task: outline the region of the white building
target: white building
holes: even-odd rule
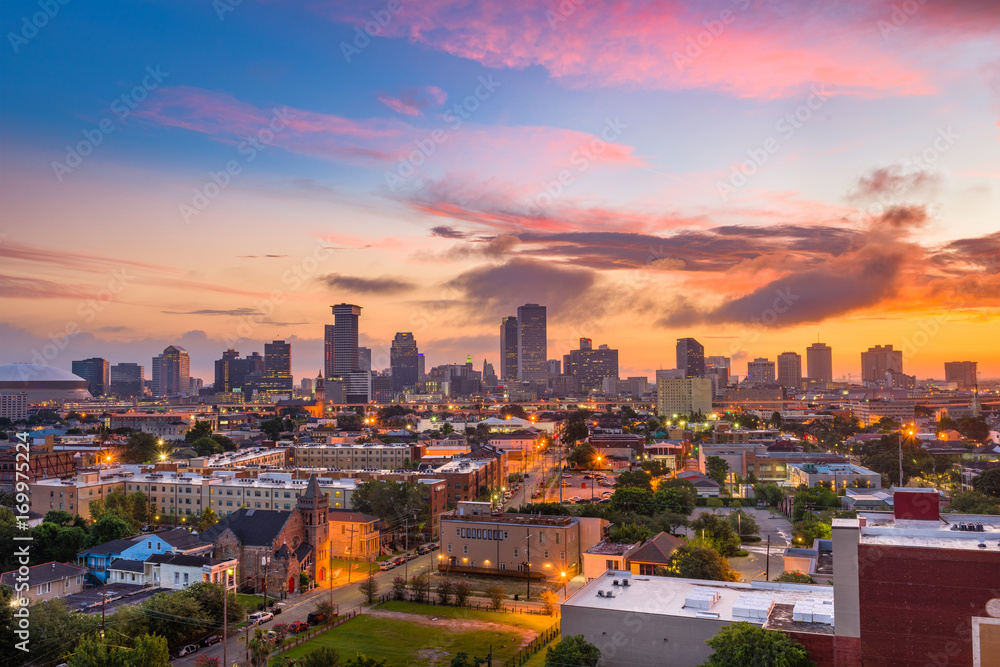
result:
[[[657,377],[657,411],[659,415],[689,414],[698,412],[711,413],[713,392],[712,381],[706,378],[667,378]]]

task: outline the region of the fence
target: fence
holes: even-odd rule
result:
[[[516,655],[502,663],[502,667],[516,667],[523,664],[553,641],[557,639],[560,635],[560,627],[558,622],[538,636],[527,646],[518,650]]]
[[[517,605],[507,606],[506,604],[497,609],[490,603],[485,603],[480,601],[470,602],[464,605],[450,604],[446,605],[437,600],[436,595],[431,595],[430,599],[418,600],[412,597],[408,600],[405,596],[401,601],[410,601],[435,606],[445,606],[457,608],[464,608],[469,610],[540,615],[547,615],[543,607],[538,607],[531,605],[526,605],[519,607]],[[375,604],[381,604],[392,601],[397,601],[396,596],[390,593],[377,596]],[[559,615],[557,606],[555,615]]]
[[[354,609],[344,614],[337,617],[330,623],[313,626],[305,632],[290,636],[279,648],[274,651],[274,654],[279,654],[315,637],[321,633],[336,627],[352,619],[360,613],[360,609]]]

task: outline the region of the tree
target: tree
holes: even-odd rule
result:
[[[472,591],[471,587],[466,581],[462,581],[454,586],[454,598],[455,606],[464,607],[468,601],[468,599],[471,595]]]
[[[377,596],[379,587],[373,573],[370,573],[368,577],[363,580],[359,586],[359,589],[365,597],[367,603],[372,604]]]
[[[167,643],[164,637],[146,634],[133,639],[132,653],[127,655],[129,667],[164,667],[169,664],[169,652]]]
[[[728,515],[728,520],[732,528],[741,539],[745,537],[753,536],[759,534],[759,527],[754,517],[751,513],[739,509],[732,512]]]
[[[196,582],[176,594],[189,597],[195,601],[199,607],[209,618],[213,626],[221,626],[223,622],[223,612],[225,607],[229,622],[235,624],[242,620],[245,610],[236,593],[230,589],[228,593],[228,599],[224,606],[223,599],[223,587],[221,583],[203,582]]]
[[[973,514],[1000,515],[1000,502],[977,491],[955,493],[951,498],[950,509],[955,512]]]
[[[392,582],[392,596],[394,600],[400,601],[405,600],[406,594],[406,580],[401,576],[396,576]]]
[[[1000,468],[992,468],[981,473],[972,480],[972,485],[974,490],[987,496],[994,498],[1000,498]]]
[[[796,571],[784,572],[773,579],[772,581],[780,583],[813,584],[817,583],[812,577],[804,573]]]
[[[621,488],[631,487],[643,489],[651,491],[652,489],[651,483],[652,477],[649,472],[641,470],[637,471],[628,471],[620,473],[617,477],[614,485],[616,489]]]
[[[777,507],[785,496],[784,491],[774,483],[768,483],[766,484],[757,484],[754,488],[755,499],[758,502],[764,502],[772,507]]]
[[[811,547],[816,539],[832,539],[832,529],[831,525],[820,520],[817,516],[810,514],[798,522],[793,525],[793,543],[799,546],[807,547]]]
[[[554,646],[547,650],[545,660],[545,667],[597,667],[601,658],[601,653],[599,648],[585,640],[584,635],[572,635],[565,637]]]
[[[388,667],[388,663],[383,660],[377,660],[373,658],[370,658],[359,652],[356,656],[348,660],[344,665],[344,667]],[[320,665],[313,665],[309,667],[320,667]]]
[[[991,430],[984,418],[980,417],[964,417],[958,421],[957,430],[966,438],[975,442],[984,443],[989,439]]]
[[[271,649],[270,644],[266,638],[261,628],[257,628],[252,639],[249,640],[248,649],[249,647],[249,664],[253,667],[266,667]]]
[[[438,597],[438,603],[442,605],[446,605],[450,604],[451,598],[454,592],[454,587],[451,581],[446,579],[438,585],[436,590]]]
[[[609,531],[608,541],[612,543],[634,544],[638,542],[644,542],[651,537],[651,532],[648,526],[630,522],[631,523],[616,524],[612,525]]]
[[[200,655],[195,658],[194,667],[221,667],[221,658],[204,655]]]
[[[167,593],[161,593],[151,597],[140,605],[139,612],[145,617],[149,633],[165,637],[169,646],[175,649],[204,635],[204,627],[212,624],[212,620],[208,613],[202,609],[198,601],[192,597]],[[183,619],[183,624],[177,621]]]
[[[130,435],[121,451],[119,459],[122,463],[141,463],[154,461],[158,459],[159,446],[157,438],[151,434],[142,432],[137,432]]]
[[[559,598],[558,594],[551,590],[546,590],[542,592],[541,597],[543,604],[544,612],[548,615],[554,615],[558,607]]]
[[[578,468],[589,468],[593,466],[596,461],[597,455],[596,449],[589,442],[585,442],[575,447],[566,455],[566,461],[571,467]]]
[[[190,443],[195,443],[203,438],[211,438],[213,430],[210,421],[201,421],[196,419],[194,426],[185,433],[185,442]]]
[[[721,556],[728,557],[735,556],[740,548],[740,539],[735,530],[726,517],[709,512],[702,512],[697,519],[690,523],[690,527],[697,537],[706,545],[716,550]]]
[[[727,461],[717,456],[708,456],[705,460],[706,475],[721,485],[725,484],[727,474],[729,471],[729,466]]]
[[[207,437],[202,437],[192,443],[192,447],[199,456],[209,456],[223,451],[222,445],[212,438],[205,436]]]
[[[88,542],[89,546],[96,546],[113,540],[124,539],[133,536],[136,532],[131,525],[116,515],[111,514],[100,517],[93,525],[89,535]]]
[[[815,667],[815,663],[810,659],[804,647],[780,631],[767,629],[745,622],[735,622],[720,629],[715,636],[705,642],[713,649],[713,655],[700,667],[745,667],[750,664],[759,667]]]
[[[331,647],[321,647],[308,653],[301,660],[298,667],[338,667],[342,664],[341,657],[337,651]]]
[[[387,522],[394,525],[402,523],[403,519],[408,517],[412,527],[421,522],[427,521],[429,517],[429,505],[424,502],[422,492],[414,482],[398,482],[387,480],[370,479],[360,483],[351,496],[353,507],[355,511],[374,515]]]
[[[487,588],[486,592],[491,602],[491,606],[494,611],[500,611],[503,607],[504,602],[506,601],[507,595],[504,587],[498,584],[494,584]]]
[[[528,419],[528,415],[523,406],[516,404],[507,404],[500,409],[499,413],[502,418],[515,417],[521,419]]]
[[[327,620],[324,622],[329,622],[334,618],[336,611],[336,607],[332,604],[328,598],[324,598],[319,600],[314,608],[314,612],[322,616]]]
[[[667,487],[661,483],[658,487],[654,497],[654,502],[661,509],[676,514],[689,515],[693,512],[696,501],[695,495],[689,488],[681,486]]]
[[[783,421],[780,411],[774,411],[771,416],[770,421],[771,425],[775,428],[781,428]]]
[[[740,580],[739,574],[731,569],[727,560],[712,548],[689,544],[678,547],[671,555],[667,575],[674,577],[735,582]]]
[[[624,487],[614,491],[609,504],[609,509],[613,511],[619,511],[634,512],[648,516],[655,512],[655,504],[653,495],[649,490],[633,487]]]
[[[197,528],[198,532],[203,532],[218,522],[218,517],[212,508],[208,507],[201,512],[197,522]]]
[[[279,440],[283,430],[283,420],[276,418],[262,421],[259,428],[272,440]],[[340,424],[340,420],[338,417],[338,427]]]
[[[130,525],[134,532],[138,532],[141,526],[148,522],[151,508],[147,496],[140,491],[128,494],[121,490],[114,490],[102,499],[94,500],[90,506],[91,517],[94,521],[98,521],[106,515],[115,515]]]
[[[454,656],[449,664],[449,667],[478,667],[488,661],[487,658],[470,657],[466,652],[459,652]]]

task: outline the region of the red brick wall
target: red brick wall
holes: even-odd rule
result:
[[[882,666],[905,667],[949,667],[972,664],[972,616],[986,616],[985,607],[988,600],[1000,596],[1000,560],[995,543],[981,551],[880,546],[861,544],[859,548],[861,656],[864,667]]]
[[[854,667],[860,664],[860,638],[840,637],[832,635],[826,635],[786,632],[788,636],[803,645],[809,653],[809,657],[816,663],[817,667]]]

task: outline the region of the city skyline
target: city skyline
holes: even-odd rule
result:
[[[416,13],[403,8],[370,35],[365,28],[385,5],[376,1],[282,6],[264,2],[222,3],[232,11],[185,3],[150,2],[120,13],[113,2],[84,10],[64,9],[29,38],[6,46],[0,66],[9,93],[1,99],[0,162],[6,207],[0,248],[1,362],[41,360],[68,371],[73,360],[101,357],[145,365],[169,344],[189,350],[195,376],[208,379],[220,352],[282,339],[295,347],[293,375],[312,378],[323,365],[322,312],[333,302],[365,303],[361,345],[372,348],[373,367],[386,367],[393,333],[410,331],[434,364],[488,359],[499,372],[495,324],[525,303],[548,304],[548,344],[557,359],[585,336],[619,349],[622,377],[673,367],[673,340],[693,336],[713,355],[730,356],[738,376],[749,359],[803,351],[818,336],[833,349],[833,376],[859,375],[859,353],[879,343],[905,350],[907,374],[941,378],[944,362],[975,358],[981,378],[1000,378],[1000,352],[993,343],[1000,314],[1000,174],[996,167],[1000,97],[1000,11],[991,3],[923,4],[900,20],[891,1],[861,0],[849,8],[722,1],[617,9],[604,0],[553,10],[548,4],[437,3]],[[0,23],[17,35],[38,4],[13,0],[0,6]],[[267,54],[248,46],[268,42]]]

